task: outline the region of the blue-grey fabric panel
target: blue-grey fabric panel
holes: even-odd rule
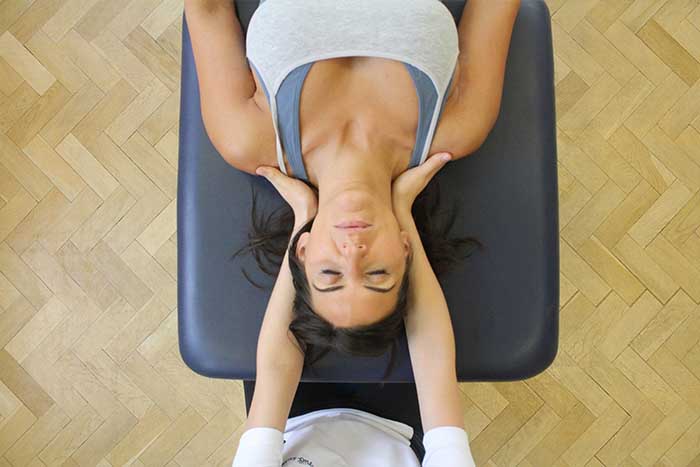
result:
[[[300,94],[303,82],[312,64],[310,63],[299,67],[292,71],[283,82],[278,92],[276,101],[277,105],[277,119],[281,145],[286,154],[294,176],[304,180],[308,180],[301,154],[299,135],[299,110]],[[269,92],[267,86],[253,62],[248,61],[262,85],[269,104],[271,104]]]
[[[409,63],[404,63],[414,81],[418,96],[419,104],[418,125],[416,135],[416,140],[412,156],[409,164],[409,168],[417,166],[419,164],[423,147],[425,143],[437,100],[437,91],[429,76]]]
[[[278,125],[281,143],[284,149],[294,177],[304,180],[308,179],[301,153],[299,116],[301,92],[305,78],[314,62],[312,62],[299,66],[290,72],[281,84],[276,96]]]

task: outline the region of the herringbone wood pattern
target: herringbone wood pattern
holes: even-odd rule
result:
[[[245,415],[240,383],[201,378],[185,367],[177,351],[175,210],[182,0],[0,0],[0,466],[230,465]],[[551,368],[526,382],[462,384],[467,428],[477,465],[536,467],[654,466],[665,467],[700,466],[700,57],[700,0],[548,0],[553,20],[556,77],[561,236],[561,336],[559,353]]]

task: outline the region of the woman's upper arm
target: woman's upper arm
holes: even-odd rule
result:
[[[513,27],[520,7],[520,0],[469,0],[466,4],[458,27],[460,51],[453,92],[446,103],[443,116],[434,136],[437,142],[431,149],[430,154],[446,151],[452,153],[455,159],[471,154],[481,146],[494,126],[500,111],[504,81],[506,63],[511,41]]]
[[[257,87],[245,53],[245,38],[232,0],[185,0],[185,13],[192,46],[199,85],[201,112],[206,131],[212,143],[226,161],[238,169],[253,173],[258,165],[275,163],[274,146],[269,144],[274,131],[269,114],[260,109],[253,98]]]

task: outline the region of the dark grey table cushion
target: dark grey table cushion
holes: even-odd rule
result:
[[[436,177],[445,191],[461,205],[455,234],[477,236],[487,246],[441,280],[452,318],[456,341],[458,380],[463,381],[505,381],[529,378],[549,367],[558,349],[559,269],[558,214],[553,57],[549,11],[543,0],[524,0],[515,24],[507,64],[500,116],[484,145],[473,155],[452,163]],[[237,170],[227,164],[210,143],[202,123],[199,90],[186,19],[183,14],[182,75],[178,194],[178,226],[179,346],[184,360],[193,370],[208,377],[254,379],[257,338],[270,291],[253,288],[245,279],[240,268],[256,273],[255,262],[249,257],[230,261],[231,253],[245,242],[250,222],[250,183],[256,184],[266,205],[277,206],[284,202],[265,181]],[[305,370],[302,381],[370,382],[380,380],[389,357],[356,358],[331,353],[316,365],[315,375]],[[404,337],[396,369],[387,381],[413,381],[406,341]],[[245,30],[259,1],[237,1],[238,15]],[[459,23],[464,1],[444,1]]]

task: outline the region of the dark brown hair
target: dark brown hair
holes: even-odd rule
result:
[[[314,218],[297,231],[290,245],[294,219],[292,209],[285,204],[269,213],[261,213],[258,204],[258,193],[251,184],[252,205],[251,214],[251,230],[248,235],[248,243],[236,251],[233,257],[245,252],[252,253],[260,270],[271,277],[276,277],[288,244],[289,265],[296,294],[293,303],[294,317],[289,327],[305,355],[305,364],[313,370],[313,364],[331,350],[349,355],[362,356],[380,356],[390,350],[390,360],[384,376],[388,376],[393,368],[399,340],[403,332],[405,319],[408,309],[409,270],[412,257],[407,257],[405,273],[400,285],[397,302],[389,315],[373,324],[349,327],[337,327],[317,314],[313,309],[308,281],[303,265],[296,254],[296,247],[301,234],[312,229]],[[412,207],[412,212],[424,249],[435,274],[439,277],[461,261],[470,256],[476,248],[483,249],[483,243],[472,237],[451,238],[449,234],[453,227],[457,213],[453,203],[447,208],[442,207],[439,184],[434,179],[418,197]],[[242,273],[252,285],[263,289],[243,268]],[[307,183],[315,191],[315,187]]]

